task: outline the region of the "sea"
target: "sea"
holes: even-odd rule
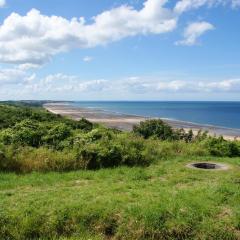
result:
[[[158,118],[177,120],[194,123],[206,125],[216,126],[235,129],[240,129],[240,102],[212,102],[206,101],[202,102],[184,101],[167,101],[169,102],[161,101],[79,101],[77,102],[72,102],[71,105],[78,107],[91,108],[103,111],[107,111],[113,114],[126,114],[142,116],[147,117],[160,117]]]

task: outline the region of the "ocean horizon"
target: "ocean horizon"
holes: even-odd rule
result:
[[[142,116],[147,117],[158,117],[164,119],[169,119],[199,124],[223,127],[228,128],[236,129],[240,129],[240,102],[236,101],[74,101],[69,104],[75,107],[92,108],[102,111],[107,111],[113,114],[125,114]]]

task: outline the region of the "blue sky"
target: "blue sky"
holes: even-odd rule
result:
[[[177,1],[155,0],[131,0],[127,1],[71,0],[43,0],[39,1],[29,0],[0,0],[0,100],[13,99],[42,99],[65,100],[240,100],[240,0],[181,0]]]

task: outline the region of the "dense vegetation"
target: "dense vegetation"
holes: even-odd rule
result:
[[[42,109],[17,106],[0,106],[0,143],[1,157],[0,168],[4,170],[21,172],[38,171],[49,171],[54,170],[61,171],[81,169],[98,169],[104,167],[114,167],[120,165],[126,165],[130,166],[139,165],[148,165],[151,161],[146,159],[144,141],[140,137],[136,138],[133,136],[126,139],[126,135],[116,130],[107,129],[100,126],[96,126],[84,119],[77,121],[72,120],[51,114]]]
[[[7,103],[0,106],[0,239],[227,239],[240,239],[240,190],[239,186],[240,172],[240,145],[238,141],[226,141],[222,137],[214,138],[200,132],[195,137],[191,131],[175,130],[160,120],[149,120],[134,127],[133,132],[123,132],[91,123],[84,119],[75,121],[52,114],[37,105],[33,106]],[[215,172],[188,169],[184,166],[193,160],[206,161],[218,161],[228,163],[231,167],[229,171]]]
[[[238,142],[230,142],[226,141],[222,138],[215,138],[207,137],[207,133],[200,133],[195,137],[191,130],[187,133],[182,130],[174,130],[169,126],[160,120],[149,120],[134,127],[133,133],[128,133],[106,128],[102,126],[94,125],[83,118],[79,121],[75,121],[52,114],[41,108],[35,107],[27,107],[19,105],[0,105],[0,169],[8,171],[24,172],[37,171],[62,171],[82,169],[96,169],[123,165],[132,166],[148,166],[158,158],[167,158],[174,155],[203,155],[226,156],[232,157],[240,155],[240,146]]]

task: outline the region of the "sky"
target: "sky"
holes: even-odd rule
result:
[[[115,100],[206,101],[240,101],[240,0],[101,0],[43,0],[39,1],[31,0],[0,0],[0,100]]]

